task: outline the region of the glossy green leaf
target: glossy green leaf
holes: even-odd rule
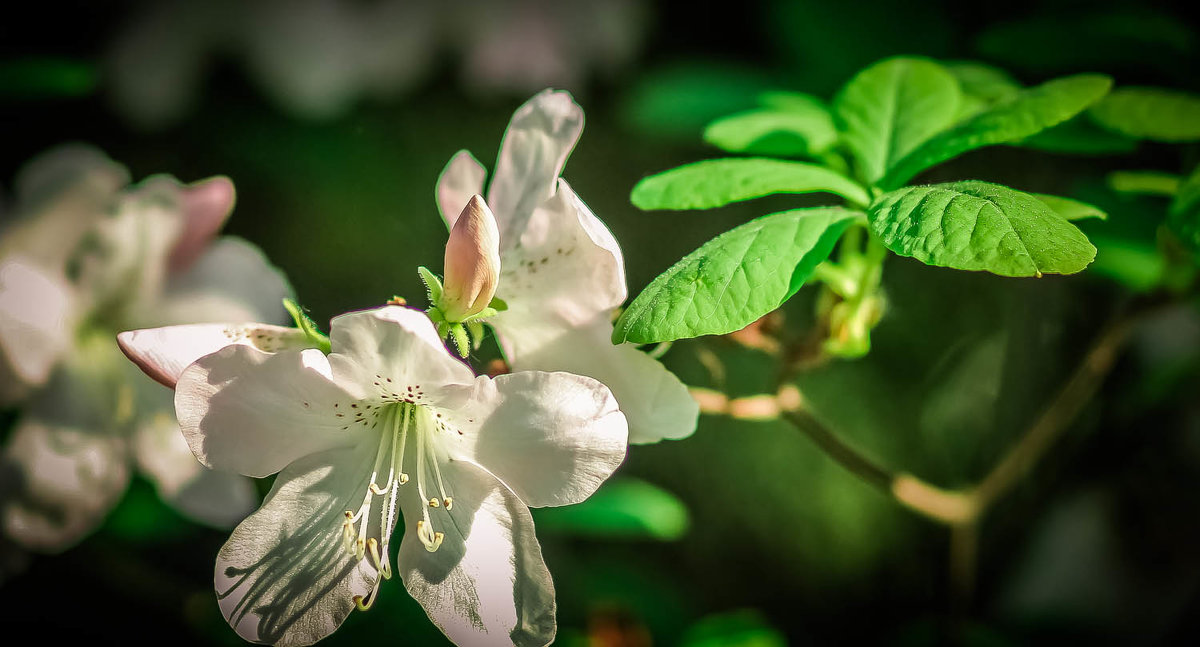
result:
[[[1107,214],[1096,206],[1087,203],[1064,197],[1037,193],[1031,194],[1056,213],[1068,221],[1072,221],[1093,218],[1103,220],[1107,219]]]
[[[848,82],[834,101],[834,117],[843,135],[843,141],[856,161],[858,173],[868,182],[876,182],[896,163],[932,136],[950,126],[955,120],[961,99],[958,81],[940,65],[930,60],[913,58],[892,58],[868,67]]]
[[[536,521],[540,532],[608,538],[654,539],[664,541],[674,541],[685,535],[690,525],[688,510],[681,500],[669,492],[649,483],[630,477],[616,477],[608,481],[586,500],[576,505],[535,510]]]
[[[1170,89],[1143,87],[1125,87],[1117,89],[1090,108],[1088,115],[1103,127],[1131,137],[1169,142],[1183,142],[1200,140],[1200,96]]]
[[[663,209],[679,210],[715,208],[734,202],[757,198],[772,194],[825,192],[834,193],[859,204],[870,202],[867,193],[860,185],[840,174],[825,167],[807,163],[763,158],[729,158],[703,161],[685,165],[642,179],[631,192],[631,202],[642,210]]]
[[[1023,148],[1059,153],[1082,155],[1106,155],[1132,152],[1138,148],[1138,140],[1100,127],[1084,113],[1013,144]]]
[[[1002,186],[976,180],[946,184],[908,187],[881,196],[871,207],[868,214],[872,228],[888,248],[899,255],[913,257],[929,265],[968,270],[980,270],[1006,276],[1039,276],[1045,273],[1071,274],[1083,270],[1094,258],[1096,250],[1082,232],[1036,197]]]
[[[993,66],[971,61],[943,62],[947,71],[958,80],[963,95],[956,120],[967,118],[995,104],[1011,98],[1021,91],[1022,86],[1006,72]]]
[[[1116,171],[1108,175],[1106,179],[1109,186],[1115,191],[1122,193],[1167,196],[1173,196],[1179,191],[1181,179],[1178,175],[1154,171]]]
[[[919,172],[971,150],[992,145],[1017,142],[1071,118],[1102,97],[1111,88],[1111,79],[1101,75],[1079,75],[1054,80],[1023,91],[1006,101],[929,140],[900,161],[879,184],[887,188],[900,187]]]
[[[796,102],[789,107],[767,107],[742,112],[719,119],[709,124],[704,133],[705,141],[728,152],[781,156],[808,156],[817,155],[829,149],[838,137],[829,111],[818,103]]]
[[[841,234],[862,213],[834,207],[789,210],[764,216],[717,236],[681,260],[657,278],[633,301],[616,322],[613,335],[614,344],[626,341],[649,343],[731,332],[741,329],[781,305],[796,292],[829,255]]]

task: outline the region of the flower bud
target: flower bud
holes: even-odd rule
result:
[[[495,218],[481,196],[475,194],[464,208],[452,228],[445,252],[445,279],[441,300],[438,305],[447,321],[458,322],[483,310],[493,299],[500,272],[499,233]]]

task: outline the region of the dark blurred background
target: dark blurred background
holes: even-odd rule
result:
[[[46,2],[7,7],[0,29],[0,194],[24,161],[57,143],[88,141],[130,168],[135,179],[167,172],[187,182],[224,173],[238,186],[238,205],[225,231],[256,243],[284,270],[317,322],[400,295],[421,302],[416,266],[440,267],[446,233],[433,199],[437,174],[457,149],[469,149],[490,169],[511,111],[544,86],[569,89],[586,112],[588,125],[563,174],[623,243],[632,295],[681,256],[732,225],[773,210],[826,201],[826,196],[773,198],[707,212],[638,212],[628,193],[641,176],[720,153],[699,138],[708,120],[752,105],[763,89],[790,89],[829,98],[851,74],[885,55],[914,54],[999,65],[1027,85],[1074,72],[1108,72],[1119,85],[1155,85],[1200,91],[1200,30],[1181,2],[786,2],[487,1],[322,3],[304,2]],[[675,494],[691,521],[682,537],[610,536],[594,527],[537,515],[543,548],[558,589],[560,644],[625,645],[931,644],[1193,644],[1200,632],[1200,313],[1194,298],[1165,309],[1140,327],[1107,382],[1047,459],[987,517],[981,529],[978,579],[970,598],[951,593],[947,529],[915,516],[843,470],[787,424],[706,417],[689,440],[633,448],[622,472]],[[797,383],[821,418],[870,456],[944,487],[965,486],[981,477],[1057,391],[1108,317],[1136,292],[1117,270],[1025,280],[943,270],[892,257],[884,274],[889,306],[866,359],[835,362],[801,375]],[[212,590],[212,560],[227,534],[191,524],[158,501],[149,483],[138,480],[101,530],[61,556],[34,556],[0,584],[0,614],[7,632],[104,644],[240,644],[219,615]],[[1179,173],[1198,158],[1185,147],[1142,143],[1122,150],[1085,154],[1009,148],[984,149],[938,169],[922,180],[979,178],[1093,201],[1109,210],[1110,221],[1087,226],[1094,239],[1152,240],[1164,203],[1113,195],[1102,182],[1106,172],[1133,167]],[[677,343],[664,359],[686,382],[746,396],[769,388],[774,359],[719,338]],[[445,641],[398,583],[387,583],[375,610],[354,614],[325,644],[372,640],[411,645]],[[783,309],[788,334],[801,335],[812,318],[813,297],[804,290]],[[474,359],[479,367],[498,353],[490,342]],[[703,364],[713,356],[724,366],[723,380]]]

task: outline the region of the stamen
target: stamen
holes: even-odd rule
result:
[[[444,540],[444,533],[432,531],[432,525],[424,520],[418,520],[417,525],[418,536],[428,552],[436,552]]]
[[[448,511],[452,509],[453,502],[453,498],[448,496],[443,499],[444,508]]]

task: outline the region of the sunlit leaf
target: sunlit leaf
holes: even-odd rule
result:
[[[1140,87],[1124,87],[1117,89],[1090,108],[1088,115],[1103,127],[1131,137],[1169,142],[1183,142],[1200,140],[1200,95],[1162,88]]]
[[[828,168],[809,163],[761,158],[727,158],[692,163],[642,179],[631,192],[631,202],[643,210],[662,209],[682,210],[715,208],[734,202],[748,200],[772,194],[826,192],[833,193],[860,204],[870,201],[866,191],[855,182]]]
[[[1179,175],[1155,171],[1116,171],[1107,176],[1107,183],[1114,190],[1121,193],[1168,196],[1173,196],[1179,191],[1181,180]]]
[[[961,99],[958,81],[940,65],[930,60],[913,58],[896,58],[883,61],[865,69],[848,82],[834,101],[834,115],[846,146],[856,161],[858,173],[868,182],[876,182],[898,161],[922,143],[954,122]]]
[[[1065,219],[1071,221],[1092,218],[1103,220],[1107,219],[1107,214],[1096,206],[1087,203],[1064,197],[1037,193],[1031,194],[1056,213]]]
[[[995,104],[1011,98],[1021,90],[1021,85],[1006,72],[993,66],[973,61],[942,62],[945,69],[958,80],[963,95],[956,120],[960,120],[973,115]]]
[[[681,538],[689,528],[689,515],[686,506],[673,494],[649,483],[630,477],[616,477],[607,482],[584,502],[570,506],[535,510],[536,521],[540,532],[607,538],[654,539],[664,541],[672,541]]]
[[[873,203],[868,213],[872,228],[888,248],[899,255],[912,257],[931,265],[967,270],[982,270],[1005,276],[1039,276],[1045,273],[1069,274],[1081,271],[1093,260],[1096,250],[1083,233],[1036,197],[998,185],[976,181],[909,187],[886,194]]]
[[[1102,155],[1133,152],[1138,146],[1138,140],[1100,127],[1084,113],[1013,144],[1021,147],[1050,152],[1083,155]]]
[[[862,217],[862,213],[834,207],[790,210],[768,215],[737,227],[707,242],[655,279],[628,307],[615,324],[613,340],[617,344],[625,340],[641,343],[661,342],[710,334],[722,334],[737,331],[778,307],[795,293],[811,275],[818,264],[827,258],[837,240],[854,219]]]
[[[829,110],[814,100],[810,102],[796,101],[777,107],[764,107],[738,113],[718,119],[709,124],[704,133],[705,141],[728,152],[780,156],[814,156],[827,150],[836,142],[837,134]]]
[[[752,68],[710,63],[689,63],[663,67],[649,72],[643,76],[625,98],[622,107],[623,117],[629,125],[644,133],[651,135],[692,139],[698,135],[706,125],[716,118],[754,107],[758,95],[774,85],[764,74]]]
[[[891,188],[903,185],[919,172],[971,150],[992,145],[1017,142],[1071,118],[1102,97],[1111,86],[1111,79],[1101,75],[1079,75],[1054,80],[1023,91],[1006,101],[929,140],[900,161],[881,182],[882,187]]]

